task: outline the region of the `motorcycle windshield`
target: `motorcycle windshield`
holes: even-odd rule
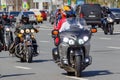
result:
[[[62,24],[60,32],[65,31],[75,31],[73,30],[77,31],[76,30],[78,31],[82,29],[88,29],[87,26],[85,19],[81,18],[77,18],[73,17],[75,18],[69,18],[66,20],[67,21]]]
[[[84,19],[80,18],[69,18],[66,20],[67,21],[63,23],[59,31],[60,32],[64,31],[68,31],[72,30],[73,32],[73,30],[86,29],[87,28],[86,23],[86,21]]]
[[[60,32],[60,37],[69,36],[74,36],[81,37],[85,35],[88,36],[90,36],[90,32],[86,25],[86,23],[84,19],[76,18],[71,18],[67,19],[67,20],[65,24],[63,24],[64,27],[63,31]]]
[[[28,24],[27,25],[23,25],[22,24],[21,29],[30,29],[34,28],[33,25]]]

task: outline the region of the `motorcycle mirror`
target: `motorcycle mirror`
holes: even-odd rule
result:
[[[91,32],[93,33],[96,33],[97,31],[97,29],[95,28],[91,28]]]

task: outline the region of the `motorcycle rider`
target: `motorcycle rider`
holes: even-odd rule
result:
[[[14,32],[16,36],[15,39],[13,47],[11,47],[11,49],[16,45],[20,43],[20,39],[17,35],[19,34],[19,31],[23,25],[30,25],[29,18],[27,15],[22,15],[22,18],[20,23],[16,28],[15,32]],[[37,50],[37,45],[32,46],[34,47],[35,53],[34,55],[38,55],[39,54]],[[37,41],[34,39],[32,42],[36,44],[37,44]],[[38,30],[34,28],[37,33],[38,31]],[[33,26],[32,25],[32,27],[33,27]]]
[[[8,24],[12,24],[10,22],[10,18],[9,20],[7,13],[3,13],[2,16],[2,23],[3,25]]]
[[[6,45],[5,47],[4,34],[4,25],[7,24],[12,24],[10,23],[10,19],[8,19],[8,17],[7,13],[3,13],[0,17],[0,40],[2,44],[3,48],[2,46],[2,49],[5,49]]]
[[[114,16],[110,10],[109,7],[103,6],[102,9],[102,23],[105,24],[104,20],[107,16],[108,17],[109,14],[110,16],[114,21],[114,17]],[[114,24],[114,23],[113,21],[113,26]]]

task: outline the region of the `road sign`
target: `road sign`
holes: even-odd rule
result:
[[[25,9],[29,9],[29,4],[27,2],[23,2],[22,6],[24,10]]]

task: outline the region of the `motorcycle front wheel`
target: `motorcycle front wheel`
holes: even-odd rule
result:
[[[75,76],[77,77],[81,77],[82,69],[82,61],[81,56],[76,56],[75,59]]]
[[[113,31],[114,29],[112,24],[109,24],[108,27],[109,27],[109,31],[110,35],[113,35]]]
[[[27,47],[26,57],[26,61],[29,63],[31,63],[33,58],[33,52],[32,47]]]

